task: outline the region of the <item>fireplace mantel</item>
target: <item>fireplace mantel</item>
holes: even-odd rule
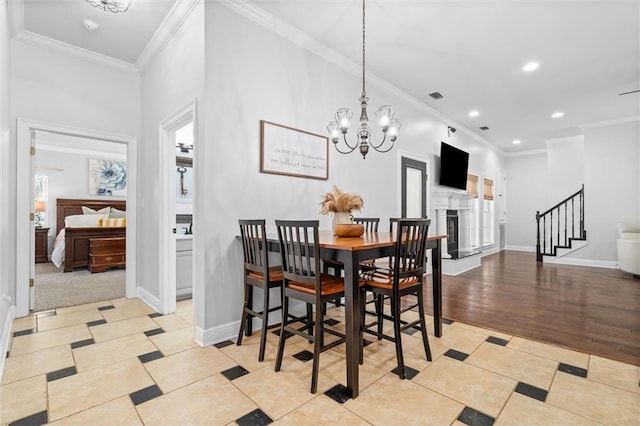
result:
[[[438,235],[442,235],[447,234],[447,227],[446,216],[447,210],[455,210],[459,211],[459,248],[463,249],[469,246],[468,225],[473,204],[474,196],[461,191],[446,190],[442,191],[432,191],[432,205],[436,214],[436,222],[435,224]],[[447,251],[447,241],[442,241],[442,257],[447,259],[451,257]]]

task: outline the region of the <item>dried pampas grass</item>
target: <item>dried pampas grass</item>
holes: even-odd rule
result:
[[[321,210],[321,214],[326,214],[340,212],[345,212],[360,211],[364,204],[362,197],[358,194],[345,192],[342,191],[334,185],[332,192],[329,192],[322,195]]]

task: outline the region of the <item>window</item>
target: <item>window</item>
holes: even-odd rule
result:
[[[48,176],[44,175],[35,175],[34,180],[34,190],[35,212],[35,225],[38,227],[43,227],[46,223],[47,197],[48,195]]]
[[[485,178],[484,181],[483,204],[483,245],[487,245],[494,244],[495,240],[494,236],[495,232],[495,204],[493,194],[493,180]]]
[[[466,188],[467,194],[473,195],[474,197],[470,214],[471,214],[471,219],[469,222],[469,241],[472,249],[480,247],[480,210],[479,205],[478,190],[477,186],[478,182],[478,176],[472,174],[468,174],[467,179],[467,186]]]

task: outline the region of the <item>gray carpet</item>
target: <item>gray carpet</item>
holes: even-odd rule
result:
[[[35,311],[39,311],[77,305],[111,299],[125,297],[125,269],[114,269],[92,274],[87,270],[80,270],[72,272],[64,273],[51,263],[37,263],[35,267]]]

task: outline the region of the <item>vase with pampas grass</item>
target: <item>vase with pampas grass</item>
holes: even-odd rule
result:
[[[335,232],[336,225],[341,224],[351,224],[353,219],[352,214],[353,211],[360,211],[364,204],[362,197],[356,193],[344,192],[334,185],[333,190],[322,195],[321,210],[320,214],[333,214],[333,219],[332,226]]]

